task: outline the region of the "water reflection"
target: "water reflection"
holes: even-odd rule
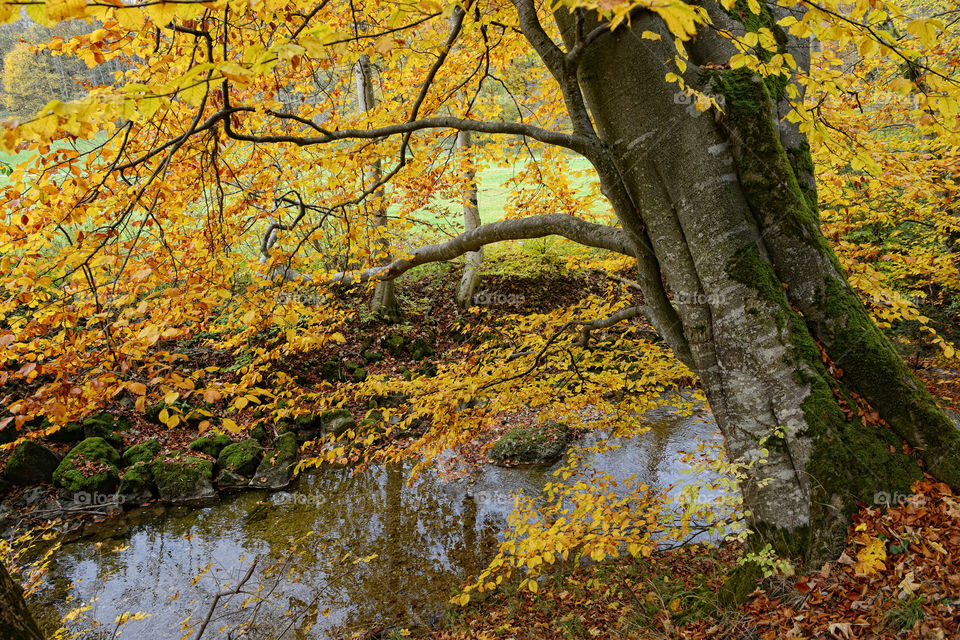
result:
[[[50,632],[70,605],[64,603],[68,595],[86,601],[98,597],[88,615],[111,630],[116,616],[128,610],[153,614],[147,620],[130,622],[123,633],[139,639],[182,637],[181,622],[192,614],[191,624],[199,624],[217,591],[235,583],[258,554],[261,558],[250,584],[266,583],[270,588],[255,615],[256,637],[313,638],[336,637],[346,629],[429,626],[462,580],[481,571],[494,552],[512,506],[512,491],[535,495],[552,476],[551,469],[502,469],[488,466],[472,479],[446,482],[426,472],[410,487],[405,482],[408,468],[395,467],[352,474],[346,471],[323,471],[306,474],[290,492],[237,494],[208,507],[145,510],[133,515],[140,520],[104,540],[86,539],[65,545],[51,566],[51,582],[33,603],[40,622]],[[713,423],[699,418],[681,418],[662,411],[651,416],[651,431],[595,458],[595,467],[622,479],[637,473],[641,482],[660,487],[681,483],[686,479],[676,451],[694,449],[700,440],[715,438]],[[289,554],[291,538],[307,538],[297,551],[294,563],[280,575],[264,575],[265,569]],[[225,639],[241,618],[218,619],[220,608],[203,637]],[[189,582],[209,565],[209,570],[192,587]],[[368,563],[354,561],[375,555]]]

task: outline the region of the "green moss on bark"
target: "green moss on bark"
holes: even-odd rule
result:
[[[776,307],[781,307],[785,304],[785,300],[783,288],[772,267],[761,257],[758,247],[754,244],[750,244],[738,253],[729,261],[726,271],[731,278],[746,285],[757,292],[758,296]]]
[[[857,298],[840,282],[832,280],[826,283],[823,307],[827,318],[832,319],[831,353],[837,365],[844,369],[844,381],[850,388],[868,399],[901,438],[919,449],[929,471],[955,489],[960,488],[960,433],[909,369],[906,364],[872,320]]]

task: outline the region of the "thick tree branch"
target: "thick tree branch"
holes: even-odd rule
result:
[[[492,243],[508,240],[537,238],[553,235],[558,235],[583,245],[611,251],[632,257],[636,256],[636,250],[625,233],[617,228],[588,222],[567,214],[547,214],[512,220],[507,220],[486,224],[464,233],[451,240],[414,249],[408,257],[397,259],[386,265],[361,271],[343,272],[333,275],[324,282],[331,284],[351,284],[373,280],[387,280],[395,278],[412,268],[427,263],[447,261]]]
[[[581,329],[580,336],[577,342],[578,346],[585,347],[589,342],[591,331],[608,328],[628,319],[647,316],[648,311],[645,306],[633,306],[618,311],[605,318],[596,319],[591,321],[581,321],[577,323]]]
[[[271,135],[253,135],[237,132],[228,118],[223,120],[229,137],[239,140],[263,143],[290,143],[302,146],[331,143],[337,141],[355,139],[379,139],[426,129],[443,128],[493,134],[505,134],[526,136],[544,143],[564,147],[585,155],[593,152],[595,141],[585,136],[567,134],[544,129],[524,123],[483,121],[445,116],[436,116],[370,129],[346,129],[326,132],[317,136]],[[233,111],[255,111],[254,107],[235,107]],[[277,117],[284,117],[283,113]]]
[[[564,102],[571,120],[575,134],[594,141],[591,149],[596,150],[597,137],[586,107],[583,98],[576,72],[576,65],[569,60],[561,48],[548,36],[539,20],[533,0],[512,0],[517,12],[519,24],[525,37],[535,50],[557,82],[563,96]],[[584,155],[589,158],[590,154],[580,151]]]

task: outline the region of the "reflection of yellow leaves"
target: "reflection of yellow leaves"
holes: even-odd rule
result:
[[[858,552],[856,564],[854,568],[857,575],[872,575],[877,573],[884,568],[884,562],[886,558],[886,551],[884,542],[878,538],[868,537],[865,546]]]

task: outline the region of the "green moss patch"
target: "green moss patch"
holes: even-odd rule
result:
[[[59,465],[53,475],[53,482],[71,495],[81,492],[106,494],[115,491],[119,481],[118,465],[121,459],[116,450],[103,438],[93,437],[84,440],[71,450]]]
[[[222,450],[218,458],[218,464],[220,468],[243,476],[250,476],[256,471],[263,453],[263,448],[257,440],[251,438],[240,442],[231,444]]]
[[[213,473],[213,463],[207,460],[189,456],[169,456],[155,459],[150,465],[161,499],[170,502],[187,502],[216,495],[212,485]]]
[[[33,441],[25,441],[17,445],[10,456],[4,469],[3,475],[6,480],[15,485],[27,485],[51,482],[54,473],[60,463],[59,457],[47,447]]]
[[[189,449],[203,453],[212,457],[217,458],[225,447],[231,444],[230,438],[225,434],[215,434],[202,436],[191,442]]]
[[[124,466],[131,466],[138,462],[143,462],[152,460],[160,451],[161,447],[157,438],[151,438],[151,439],[130,447],[122,455],[122,462]]]

